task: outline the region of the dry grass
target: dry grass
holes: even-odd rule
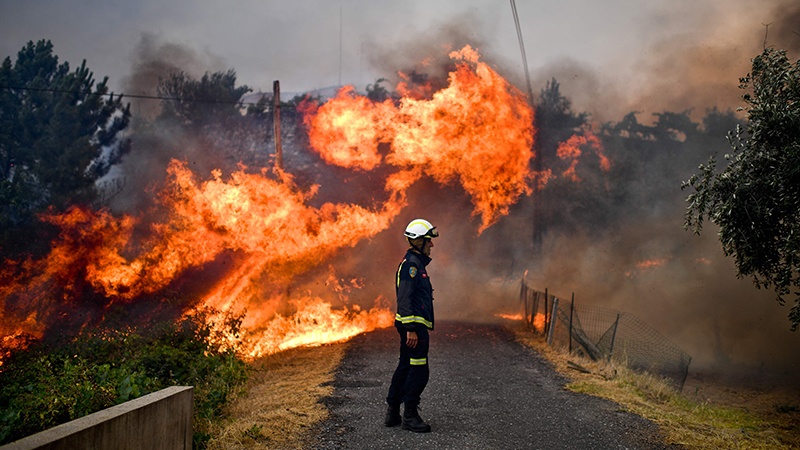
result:
[[[257,360],[252,363],[252,372],[244,391],[226,409],[225,419],[213,429],[208,449],[302,449],[310,427],[328,417],[328,410],[318,401],[323,397],[330,394],[333,389],[329,384],[343,357],[347,344],[335,344],[313,348],[303,348],[291,350]]]
[[[512,330],[520,342],[534,349],[550,361],[559,372],[567,376],[572,381],[566,386],[570,390],[609,399],[619,404],[626,410],[657,423],[666,443],[677,444],[694,449],[800,449],[800,397],[797,392],[762,392],[741,387],[720,386],[695,380],[693,386],[685,385],[683,395],[653,375],[636,373],[626,368],[591,361],[548,346],[540,336],[520,327]],[[585,373],[575,369],[576,365],[589,371]]]
[[[797,392],[767,392],[688,380],[682,395],[662,381],[650,375],[636,373],[621,367],[590,361],[547,346],[540,337],[523,328],[512,329],[520,342],[533,348],[552,363],[555,369],[569,378],[568,389],[612,400],[626,410],[646,418],[659,425],[665,442],[693,449],[800,449],[800,397]],[[313,348],[295,349],[255,361],[252,365],[252,374],[244,392],[226,409],[226,418],[211,430],[210,449],[302,449],[311,427],[328,417],[328,410],[318,401],[333,391],[330,383],[347,347],[346,343]],[[586,374],[574,369],[576,364],[590,372]]]

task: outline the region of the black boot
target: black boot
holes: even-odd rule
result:
[[[419,415],[417,410],[417,406],[412,406],[406,405],[405,408],[402,420],[402,428],[406,430],[423,433],[432,431],[430,425],[424,422]]]
[[[385,418],[385,427],[392,427],[401,424],[402,420],[400,413],[400,405],[388,405],[388,406]]]

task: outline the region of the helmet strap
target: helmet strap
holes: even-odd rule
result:
[[[419,253],[424,255],[424,251],[423,250],[425,244],[425,240],[426,239],[422,238],[422,247],[418,247],[414,244],[413,240],[409,238],[409,243],[414,250],[415,250]]]

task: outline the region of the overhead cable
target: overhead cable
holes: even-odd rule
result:
[[[189,98],[171,97],[146,95],[128,94],[124,94],[89,92],[88,93],[77,91],[61,89],[47,88],[21,87],[16,86],[0,86],[0,89],[11,90],[31,91],[38,92],[46,92],[70,94],[81,94],[112,97],[116,96],[122,98],[122,97],[151,100],[159,100],[185,102],[205,103],[226,104],[236,104],[254,106],[258,104],[257,102],[226,101],[222,100],[195,98],[187,99]]]
[[[522,36],[521,28],[517,11],[515,0],[510,0],[514,20],[518,39],[522,57],[524,71],[526,79],[529,102],[532,107],[533,105],[533,95],[529,73],[528,64]]]

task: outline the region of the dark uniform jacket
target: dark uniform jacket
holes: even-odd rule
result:
[[[425,255],[417,253],[409,249],[406,254],[404,259],[399,265],[396,276],[397,309],[396,324],[403,327],[408,331],[415,331],[421,327],[433,330],[434,326],[433,291],[429,276],[426,271],[426,267],[432,259]]]

